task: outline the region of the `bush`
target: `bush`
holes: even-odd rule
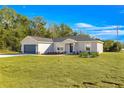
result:
[[[95,57],[99,56],[99,53],[95,52],[91,52],[90,55],[90,57],[94,58]]]
[[[81,52],[79,55],[79,57],[86,58],[93,58],[99,56],[99,53],[95,52]]]
[[[79,57],[88,58],[89,54],[88,52],[81,52],[79,55]]]

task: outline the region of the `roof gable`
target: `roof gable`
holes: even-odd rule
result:
[[[53,42],[53,40],[49,38],[46,38],[34,36],[30,36],[30,37],[39,42],[40,41],[49,42]]]
[[[37,40],[36,40],[29,36],[25,37],[21,42],[22,43],[32,42],[37,43]]]
[[[76,40],[68,38],[69,39],[65,39],[64,41],[61,42],[69,43],[78,42]]]

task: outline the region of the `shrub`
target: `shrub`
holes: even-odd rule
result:
[[[93,58],[99,56],[99,53],[95,52],[81,52],[79,55],[79,57],[86,58]]]
[[[79,55],[79,57],[88,58],[89,57],[89,53],[87,52],[81,52]]]
[[[95,57],[99,56],[99,53],[95,52],[91,52],[90,55],[90,57],[94,58]]]

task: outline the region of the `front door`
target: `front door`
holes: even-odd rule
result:
[[[67,43],[69,44],[65,44],[65,52],[68,54],[72,53],[74,51],[73,48],[73,43]]]
[[[73,51],[73,44],[70,44],[70,53],[74,52]]]

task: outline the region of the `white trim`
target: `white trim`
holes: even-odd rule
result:
[[[65,41],[65,44],[67,40],[68,40],[73,41],[69,43],[76,42],[78,42],[76,40],[69,38],[67,39],[66,38],[63,42],[62,40],[63,44]]]
[[[101,41],[74,41],[77,42],[94,42],[101,43],[105,43]],[[52,42],[55,43],[60,43],[58,42]],[[62,40],[62,42],[63,42],[63,41]],[[70,43],[71,43],[71,42],[70,41]]]
[[[76,41],[79,42],[94,42],[101,43],[105,43],[101,41]]]

